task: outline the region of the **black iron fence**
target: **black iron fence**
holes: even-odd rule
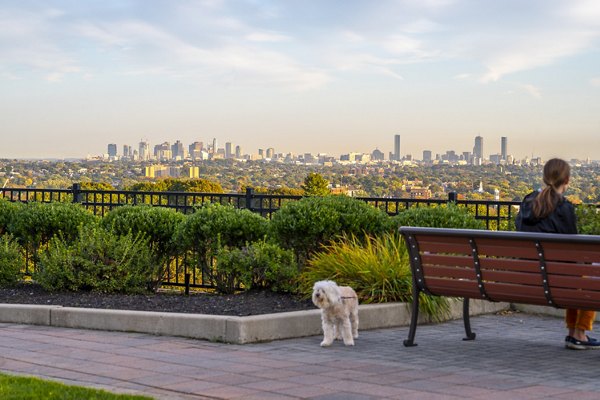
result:
[[[247,209],[268,218],[286,203],[299,200],[303,196],[263,194],[254,192],[250,187],[243,193],[212,193],[103,190],[82,189],[80,184],[75,184],[69,189],[0,188],[0,196],[11,201],[28,202],[32,201],[49,202],[57,201],[78,203],[100,216],[119,206],[143,204],[173,208],[183,213],[191,213],[197,207],[205,203],[213,203],[228,204],[241,209]],[[395,215],[404,210],[414,207],[428,207],[437,206],[453,202],[471,212],[475,217],[485,223],[488,230],[508,230],[520,202],[512,201],[484,200],[458,200],[455,192],[451,192],[447,199],[386,198],[374,197],[358,197],[356,198],[384,211],[391,216]]]
[[[69,189],[0,188],[0,196],[11,201],[30,202],[34,201],[45,202],[71,202],[78,203],[101,217],[114,208],[125,205],[143,204],[173,208],[183,213],[191,213],[197,207],[205,203],[229,204],[237,208],[249,210],[269,218],[286,203],[299,200],[302,196],[262,194],[249,189],[244,193],[227,193],[154,192],[142,191],[98,190],[82,189],[80,184],[75,184]],[[379,198],[375,197],[359,197],[356,198],[382,210],[392,216],[412,207],[436,207],[452,202],[467,209],[476,218],[484,222],[488,230],[512,230],[514,217],[518,209],[519,201],[458,200],[455,193],[450,193],[448,199]],[[214,287],[211,280],[201,268],[185,256],[174,259],[167,269],[164,285],[173,287],[198,288]]]

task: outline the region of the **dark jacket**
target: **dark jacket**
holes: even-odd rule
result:
[[[515,224],[518,231],[531,232],[559,233],[568,234],[577,234],[576,218],[573,204],[562,196],[553,212],[547,217],[542,219],[538,219],[533,216],[532,202],[539,193],[538,190],[527,195],[523,200],[516,218]]]

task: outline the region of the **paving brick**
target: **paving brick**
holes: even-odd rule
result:
[[[600,399],[600,382],[597,378],[597,367],[600,362],[600,352],[568,350],[564,348],[564,328],[562,319],[517,313],[504,315],[489,315],[471,318],[471,324],[478,337],[473,341],[463,341],[462,320],[418,326],[416,338],[417,347],[406,348],[402,344],[408,333],[408,327],[362,331],[356,346],[348,347],[338,343],[327,350],[320,347],[320,336],[244,345],[233,345],[189,339],[118,332],[110,332],[0,323],[0,372],[35,375],[69,383],[151,395],[167,400],[214,399],[340,399],[349,400],[410,399],[447,400],[470,399]]]

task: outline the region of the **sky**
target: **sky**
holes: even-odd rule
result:
[[[216,137],[220,148],[228,141],[249,154],[271,147],[282,153],[325,153],[336,156],[351,152],[393,151],[394,135],[401,134],[401,154],[421,159],[423,149],[436,153],[472,151],[475,135],[484,137],[484,156],[500,153],[500,137],[508,137],[508,153],[518,157],[600,159],[600,0],[201,0],[64,0],[0,0],[0,158],[63,158],[97,156],[107,152],[107,143],[116,143],[120,155],[124,143],[136,149],[141,139],[153,145],[180,140],[186,146],[195,141],[210,142]]]

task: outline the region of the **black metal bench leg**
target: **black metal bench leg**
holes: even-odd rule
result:
[[[411,322],[409,332],[408,339],[404,340],[403,344],[407,347],[415,346],[417,345],[414,341],[418,319],[419,305],[419,298],[420,292],[417,287],[416,283],[413,278],[413,293],[411,317]]]
[[[464,298],[463,301],[463,317],[466,335],[466,337],[462,339],[465,340],[474,340],[476,336],[476,334],[475,333],[471,331],[470,321],[469,306],[469,298]]]

